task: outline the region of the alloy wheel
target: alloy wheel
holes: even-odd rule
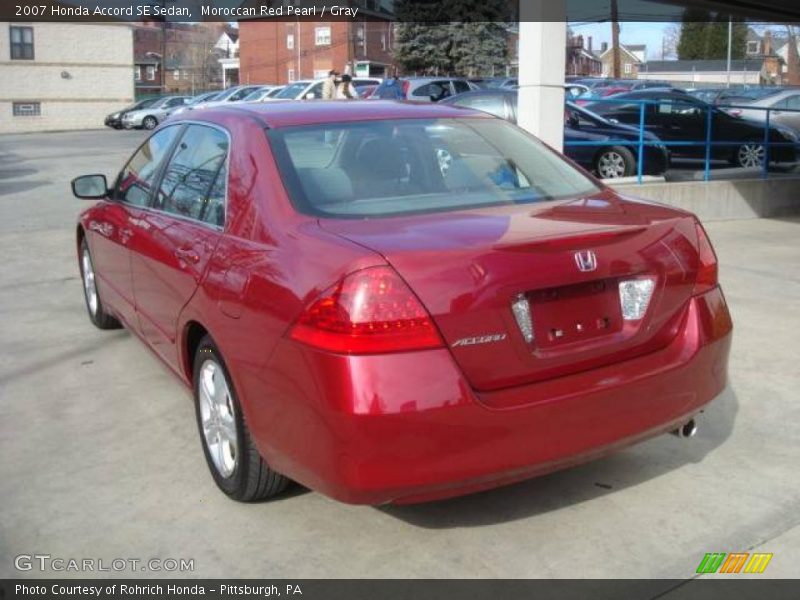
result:
[[[228,478],[234,473],[239,456],[238,447],[238,432],[233,399],[222,366],[214,360],[210,359],[204,362],[200,368],[199,397],[200,414],[204,441],[215,468],[223,478]]]
[[[764,145],[753,143],[743,145],[738,149],[737,156],[737,161],[741,167],[762,167],[765,159],[765,149]]]
[[[146,130],[150,130],[154,129],[157,125],[157,120],[153,117],[149,116],[144,119],[143,124],[143,125]]]
[[[84,248],[81,259],[82,263],[83,280],[85,296],[90,313],[94,316],[97,314],[98,306],[98,297],[94,272],[92,263],[88,248]]]
[[[626,170],[625,158],[618,153],[613,151],[609,151],[602,154],[599,158],[597,164],[598,173],[602,179],[610,179],[624,177]]]

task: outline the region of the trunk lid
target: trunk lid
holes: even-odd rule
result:
[[[698,267],[694,218],[689,214],[653,203],[624,200],[608,189],[590,198],[528,205],[369,220],[322,220],[321,227],[381,254],[407,282],[431,314],[453,356],[474,389],[488,391],[558,377],[638,356],[665,346],[678,333]],[[640,321],[623,321],[618,288],[619,281],[641,277],[653,277],[655,284],[646,314]],[[522,298],[532,316],[533,340],[527,340],[511,305]],[[594,270],[580,271],[575,254],[591,250],[596,258]]]

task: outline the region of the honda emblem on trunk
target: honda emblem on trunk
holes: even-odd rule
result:
[[[575,263],[580,272],[589,272],[594,271],[597,267],[596,254],[590,250],[576,252],[574,255]]]

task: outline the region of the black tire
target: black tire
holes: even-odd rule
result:
[[[118,329],[122,326],[120,322],[106,311],[100,297],[99,288],[97,287],[93,263],[87,242],[84,238],[81,243],[80,250],[80,258],[79,263],[86,307],[90,319],[93,324],[100,329],[105,330]],[[92,286],[94,290],[94,301],[92,301],[90,290]],[[87,284],[87,277],[91,276],[91,285]],[[87,273],[86,265],[88,260],[88,266],[92,274]]]
[[[636,158],[629,148],[622,146],[613,146],[601,149],[595,158],[594,169],[596,174],[603,179],[609,179],[633,176],[636,172]]]
[[[158,124],[158,120],[153,116],[147,116],[142,120],[142,125],[145,130],[152,130],[156,128]]]
[[[197,425],[206,461],[217,486],[232,499],[243,502],[253,502],[276,496],[286,489],[291,480],[270,468],[260,455],[249,433],[237,395],[220,351],[209,336],[205,336],[200,342],[194,357],[193,370],[193,391]],[[227,386],[228,393],[227,397],[228,405],[233,415],[236,431],[236,448],[235,465],[229,475],[224,475],[217,466],[211,452],[204,429],[201,405],[201,371],[206,364],[211,362],[218,366]]]
[[[766,150],[762,140],[751,140],[744,144],[735,148],[730,158],[730,162],[733,166],[741,168],[750,168],[763,167],[763,162],[766,157]],[[759,155],[761,159],[755,162]]]

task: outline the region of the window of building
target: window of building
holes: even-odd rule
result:
[[[624,68],[625,75],[626,74],[631,74],[633,70],[633,65],[630,63],[625,63]]]
[[[189,73],[187,70],[183,70],[185,71],[182,71],[182,75],[184,80],[188,80],[189,78]]]
[[[176,80],[176,81],[180,79],[180,70],[174,70],[173,73],[173,79]]]
[[[294,35],[293,33],[289,33],[286,37],[286,48],[289,49],[293,49],[294,47]]]
[[[315,69],[314,72],[313,78],[316,79],[324,78],[328,77],[329,69]]]
[[[295,80],[295,71],[293,68],[289,68],[287,72],[287,78],[288,82],[294,82]]]
[[[38,102],[13,102],[12,105],[13,116],[17,117],[40,116],[41,114],[41,104]]]
[[[331,30],[329,26],[322,27],[315,27],[315,45],[331,45]]]
[[[757,40],[747,41],[747,54],[754,55],[760,53],[760,42]]]
[[[134,68],[134,79],[136,82],[140,82],[142,78],[142,74],[140,65],[135,65]]]
[[[33,27],[10,26],[10,58],[13,60],[34,60],[34,50]]]
[[[148,65],[146,68],[146,77],[148,81],[154,81],[155,79],[155,73],[156,69],[154,65]]]

